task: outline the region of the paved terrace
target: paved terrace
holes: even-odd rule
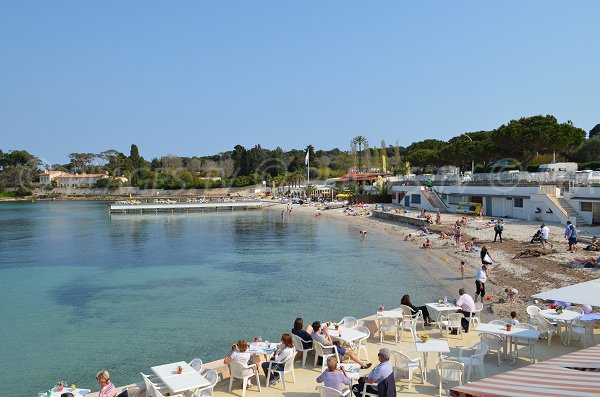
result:
[[[283,391],[282,384],[278,383],[271,387],[264,387],[265,377],[261,369],[260,373],[261,391],[254,385],[246,391],[246,397],[273,397],[278,396],[293,397],[318,397],[316,378],[321,372],[321,366],[313,367],[314,355],[310,351],[306,363],[306,368],[301,367],[301,353],[297,357],[295,363],[295,372],[296,382],[292,383],[289,375],[286,384],[287,391]],[[411,336],[406,331],[400,343],[395,343],[392,334],[387,334],[384,343],[380,344],[379,334],[372,331],[376,329],[375,315],[358,321],[371,328],[372,332],[367,345],[369,362],[378,365],[377,352],[382,347],[400,351],[414,358],[419,357],[423,360],[422,354],[416,352]],[[407,379],[396,380],[398,394],[416,396],[438,396],[437,378],[435,368],[438,361],[437,353],[429,353],[427,382],[422,385],[420,372],[416,370],[410,390]],[[549,347],[546,339],[537,341],[535,349],[538,362],[569,353],[584,348],[580,341],[573,341],[569,347],[562,344],[559,337],[554,336]],[[231,393],[228,392],[229,378],[228,368],[220,360],[205,364],[205,368],[212,368],[218,370],[220,377],[214,391],[214,397],[242,397],[241,380],[235,380]],[[487,377],[513,370],[530,364],[526,347],[521,347],[522,354],[513,365],[507,358],[499,367],[497,363],[497,356],[495,351],[488,353],[485,358],[485,371]],[[464,335],[462,340],[460,336],[450,335],[448,339],[451,352],[443,357],[451,360],[458,356],[459,346],[472,346],[480,340],[477,332],[473,331]],[[431,338],[444,339],[437,326],[425,327],[424,333],[420,324],[417,328],[418,334],[427,333]],[[474,370],[471,376],[471,381],[479,380],[483,376]],[[482,321],[487,322],[493,319],[489,313],[482,313]],[[148,367],[164,363],[148,363],[144,373],[151,373]],[[361,370],[361,375],[368,375],[369,370]],[[97,393],[91,393],[89,397],[96,397]],[[181,359],[189,360],[194,357],[190,356]],[[596,329],[596,340],[598,340],[598,329]],[[294,320],[290,319],[290,328]],[[523,321],[527,316],[522,314]],[[144,396],[143,392],[139,395]]]

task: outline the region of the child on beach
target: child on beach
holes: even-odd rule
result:
[[[462,260],[460,263],[461,279],[464,280],[465,264],[464,260],[463,262]]]
[[[515,326],[519,324],[520,323],[518,319],[517,318],[517,314],[515,311],[511,311],[510,316],[511,318],[507,323],[513,326]]]
[[[425,243],[423,244],[422,248],[425,249],[433,249],[432,244],[428,238],[427,238]]]
[[[410,233],[406,236],[405,235],[404,241],[414,241],[415,237]]]
[[[505,291],[507,294],[507,299],[509,303],[516,303],[517,295],[518,297],[518,290],[514,288],[506,288]]]

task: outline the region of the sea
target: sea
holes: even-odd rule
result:
[[[315,321],[338,321],[347,314],[359,318],[374,314],[379,306],[397,307],[403,294],[410,293],[413,302],[420,304],[438,298],[441,293],[436,283],[423,269],[432,265],[415,252],[414,246],[375,228],[362,241],[357,224],[325,216],[317,217],[296,212],[282,218],[280,211],[260,210],[154,214],[109,214],[107,202],[73,201],[0,203],[0,303],[2,318],[0,329],[0,381],[3,396],[36,396],[61,380],[97,391],[95,376],[100,369],[109,369],[114,384],[123,385],[141,381],[140,372],[149,373],[152,366],[198,357],[206,362],[222,358],[234,341],[260,336],[263,340],[278,341],[282,333],[289,332],[296,317],[303,317],[306,324]]]

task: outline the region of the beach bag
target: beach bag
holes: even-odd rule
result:
[[[484,255],[483,262],[488,264],[492,264],[492,260],[490,256],[487,253]]]

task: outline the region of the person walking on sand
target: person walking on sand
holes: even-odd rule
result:
[[[465,262],[463,261],[460,262],[461,279],[462,280],[464,280],[465,264]]]
[[[462,236],[461,232],[461,228],[460,226],[456,226],[454,236],[455,244],[457,248],[460,247],[461,238]]]
[[[495,234],[494,241],[495,243],[498,237],[499,237],[501,243],[502,241],[503,224],[502,219],[499,219],[494,227]]]
[[[482,265],[482,267],[477,271],[476,276],[476,282],[475,280],[476,286],[475,300],[476,302],[479,295],[482,304],[484,302],[485,292],[485,284],[487,280],[487,267],[486,265]]]
[[[540,241],[543,249],[546,249],[545,245],[547,242],[550,246],[552,250],[553,249],[553,245],[549,240],[549,234],[550,232],[548,226],[543,223],[542,223],[540,227]]]
[[[577,249],[576,244],[577,246],[577,232],[574,225],[570,223],[569,228],[569,233],[567,237],[569,247],[568,251],[573,252]]]
[[[481,261],[482,265],[486,265],[487,266],[492,264],[493,260],[489,252],[486,244],[484,244],[481,249],[480,253]]]

